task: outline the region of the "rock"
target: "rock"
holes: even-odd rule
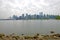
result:
[[[56,33],[54,31],[50,31],[50,33]]]

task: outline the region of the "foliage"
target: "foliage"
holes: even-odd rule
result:
[[[56,16],[56,19],[60,19],[60,16]]]

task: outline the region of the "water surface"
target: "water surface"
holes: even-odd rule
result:
[[[33,34],[37,33],[44,34],[49,34],[49,31],[55,31],[56,33],[60,33],[60,20],[3,20],[1,21],[0,22],[0,33],[10,34],[11,33],[24,34]]]

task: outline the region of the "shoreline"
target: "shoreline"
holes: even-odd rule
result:
[[[54,34],[56,33],[54,33],[52,31],[50,35],[46,35],[45,33],[45,35],[39,34],[38,33],[34,35],[31,36],[29,35],[20,34],[22,35],[16,35],[15,33],[9,34],[11,35],[0,34],[0,40],[60,40],[60,34],[58,33]]]

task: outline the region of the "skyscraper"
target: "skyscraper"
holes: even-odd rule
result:
[[[43,18],[43,12],[39,12],[39,18]]]
[[[22,17],[23,20],[24,18],[24,14],[23,13],[21,17]]]

